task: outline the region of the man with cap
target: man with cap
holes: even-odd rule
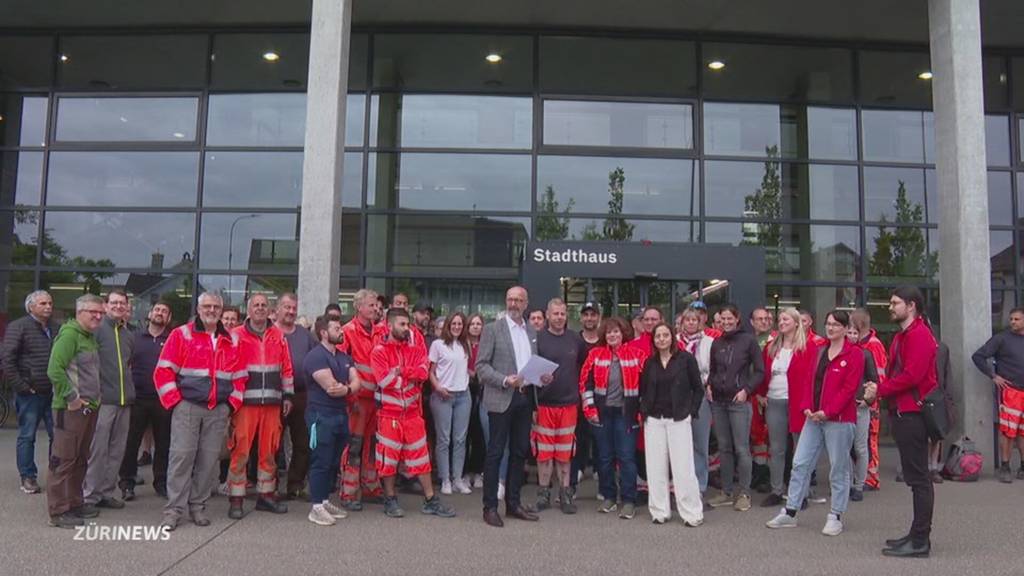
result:
[[[588,464],[592,463],[591,452],[591,430],[589,424],[582,411],[582,404],[578,402],[575,434],[576,444],[576,450],[572,460],[572,465],[570,475],[570,497],[574,496],[578,485],[579,479]],[[580,311],[580,319],[582,328],[580,334],[585,346],[584,358],[598,343],[598,329],[601,318],[601,311],[596,302],[590,301],[584,303]]]

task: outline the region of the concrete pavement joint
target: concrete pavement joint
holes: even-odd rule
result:
[[[176,567],[201,550],[237,524],[240,520],[233,520],[211,537],[204,541],[198,546],[180,558],[175,561],[165,569],[157,573],[157,576],[163,576],[168,573]]]

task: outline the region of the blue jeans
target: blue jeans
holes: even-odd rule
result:
[[[822,448],[828,453],[830,464],[831,508],[832,514],[842,514],[847,509],[851,480],[851,458],[850,454],[854,439],[856,428],[854,423],[827,421],[821,424],[807,420],[799,437],[794,456],[788,494],[787,509],[799,510],[808,493],[811,479]]]
[[[723,492],[728,495],[734,495],[734,472],[738,473],[739,492],[749,495],[752,471],[752,458],[749,444],[752,409],[750,402],[737,403],[729,401],[723,402],[711,402],[711,407],[721,464],[720,469]]]
[[[479,408],[479,416],[482,428],[485,446],[489,446],[490,437],[489,414],[481,401]],[[499,478],[502,482],[506,479],[509,459],[509,447],[507,442],[506,442],[499,470]]]
[[[638,424],[631,422],[626,423],[622,407],[605,407],[599,411],[600,426],[591,426],[598,447],[599,487],[600,494],[606,499],[614,501],[619,494],[623,503],[636,503],[637,464],[636,459]],[[617,460],[619,467],[619,481],[620,495],[616,489],[615,464]]]
[[[34,458],[36,434],[40,421],[44,422],[49,438],[49,449],[52,453],[53,433],[53,418],[51,409],[52,399],[52,393],[37,394],[17,394],[15,400],[15,407],[19,429],[16,447],[16,456],[19,473],[22,478],[37,478],[37,469]]]
[[[341,455],[348,443],[349,433],[348,416],[344,410],[337,414],[326,412],[319,412],[315,406],[307,406],[305,413],[305,420],[309,433],[311,446],[315,441],[315,446],[310,452],[309,484],[310,490],[310,502],[316,504],[328,499],[329,495],[335,489],[341,462]]]
[[[450,398],[445,400],[436,391],[430,395],[430,407],[433,417],[436,435],[435,456],[440,480],[461,480],[466,456],[466,446],[472,402],[469,390],[458,392],[450,392]]]
[[[707,491],[709,468],[708,461],[708,456],[712,416],[709,402],[705,396],[702,400],[697,419],[691,419],[695,470],[701,494]]]

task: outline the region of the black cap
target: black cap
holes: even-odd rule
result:
[[[418,303],[413,307],[413,312],[427,312],[433,315],[434,309],[429,304],[423,303]]]
[[[580,310],[581,314],[587,311],[594,311],[600,314],[600,309],[596,302],[589,301],[584,303]]]

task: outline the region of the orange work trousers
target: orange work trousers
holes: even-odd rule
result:
[[[880,488],[879,468],[880,464],[879,449],[880,417],[877,399],[875,403],[870,410],[870,418],[868,448],[869,452],[867,474],[865,481],[865,485],[875,489]]]
[[[275,492],[277,475],[276,462],[276,454],[279,447],[282,432],[281,405],[243,405],[232,417],[233,430],[229,446],[231,454],[227,483],[230,497],[244,497],[246,493],[246,470],[249,456],[254,440],[258,443],[258,457],[257,490],[260,494],[271,494]]]
[[[340,498],[347,501],[361,501],[362,497],[375,498],[380,496],[382,492],[378,477],[375,454],[376,448],[377,412],[375,399],[366,397],[358,397],[349,405],[349,417],[350,437],[348,446],[343,453],[341,462],[342,478]]]

